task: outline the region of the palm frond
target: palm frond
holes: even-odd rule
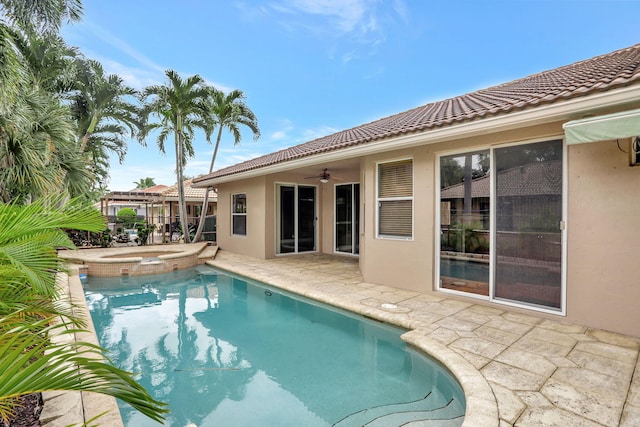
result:
[[[0,318],[0,358],[4,370],[0,371],[0,414],[8,410],[7,404],[15,397],[31,393],[53,390],[71,390],[95,392],[113,396],[124,401],[154,420],[160,422],[164,419],[163,414],[167,412],[164,404],[156,400],[126,372],[102,361],[101,348],[85,342],[66,342],[65,336],[81,331],[70,327],[65,322],[49,326],[50,318],[26,325],[21,321],[22,317],[20,311]],[[51,341],[40,338],[43,333],[47,334]],[[39,334],[33,334],[34,327],[38,330]]]

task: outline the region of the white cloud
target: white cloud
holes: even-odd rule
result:
[[[165,71],[169,68],[155,62],[123,40],[114,35],[99,25],[85,20],[79,27],[79,31],[85,31],[121,53],[138,65],[136,66],[126,65],[122,62],[100,55],[96,55],[89,49],[83,48],[85,55],[100,62],[109,74],[116,74],[120,76],[126,84],[136,89],[141,89],[147,86],[167,83]],[[214,86],[225,93],[235,89],[221,83],[212,81],[203,76],[201,76],[207,84]],[[182,71],[177,72],[182,76],[189,76],[195,74],[194,72]]]
[[[91,56],[92,59],[96,59],[101,63],[108,74],[115,74],[121,77],[127,85],[139,90],[147,86],[152,85],[162,84],[162,74],[142,68],[130,67],[111,59],[97,56]]]
[[[300,13],[314,15],[326,18],[334,24],[334,29],[336,28],[343,33],[348,33],[354,31],[366,31],[375,30],[375,6],[377,2],[374,0],[344,0],[340,1],[330,0],[286,0],[278,4],[272,4],[275,9],[283,13],[295,14]]]
[[[283,16],[283,20],[278,20],[279,25],[291,32],[297,29],[302,29],[318,36],[342,37],[347,35],[351,37],[355,35],[359,38],[365,37],[365,39],[375,35],[374,39],[380,37],[381,29],[378,23],[378,8],[379,0],[280,0],[269,3],[267,7],[261,7],[262,15],[271,19]],[[235,4],[239,9],[245,10],[244,4]],[[363,40],[367,43],[371,40]]]
[[[109,45],[124,53],[149,70],[152,71],[163,73],[165,68],[151,60],[143,54],[121,39],[115,36],[100,26],[85,20],[85,24],[92,33],[94,35]]]
[[[269,138],[272,140],[281,140],[286,139],[287,135],[287,132],[283,130],[279,130],[272,133]]]
[[[404,2],[403,0],[395,0],[393,1],[393,5],[392,7],[399,17],[400,16],[405,23],[409,21],[409,13],[408,8]]]
[[[376,54],[378,46],[387,40],[385,32],[392,28],[397,29],[408,22],[408,12],[404,0],[274,0],[261,8],[259,13],[252,14],[252,20],[261,17],[275,22],[287,31],[293,33],[300,32],[309,34],[326,45],[327,54],[330,59],[339,58],[344,64],[363,57],[368,57]],[[243,3],[235,3],[239,10],[244,10],[248,7]],[[368,49],[360,53],[363,46]],[[336,52],[345,49],[344,53]]]
[[[340,130],[329,126],[321,126],[314,129],[306,129],[302,131],[301,136],[298,140],[298,143],[310,141],[319,138],[335,133]]]

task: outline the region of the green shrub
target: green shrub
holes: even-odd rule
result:
[[[136,222],[137,216],[136,212],[130,208],[123,208],[118,211],[116,218],[117,223],[123,224],[124,228],[129,228],[133,227]]]

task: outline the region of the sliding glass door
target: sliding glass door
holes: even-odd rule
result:
[[[563,145],[561,139],[536,143],[510,146],[440,157],[440,221],[439,288],[452,291],[479,294],[490,299],[535,306],[554,311],[563,311],[563,285],[562,280],[563,250]]]
[[[494,162],[496,170],[495,197],[496,212],[495,237],[495,298],[560,309],[562,297],[561,275],[562,265],[562,197],[563,193],[562,140],[500,148],[494,151]]]
[[[348,184],[336,185],[335,190],[335,234],[334,239],[335,245],[334,250],[337,252],[355,255],[359,254],[359,247],[360,185],[356,183],[354,184]]]
[[[278,185],[277,190],[277,254],[316,251],[316,186],[283,185]]]
[[[442,157],[440,161],[440,224],[440,285],[442,288],[489,296],[490,225],[490,161],[489,149],[465,154]]]

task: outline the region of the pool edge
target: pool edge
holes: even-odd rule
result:
[[[65,427],[69,425],[85,425],[97,416],[98,425],[107,425],[111,427],[125,427],[115,397],[91,392],[67,391],[51,391],[43,393],[43,409],[40,422],[42,427]],[[67,273],[57,273],[56,279],[61,291],[61,295],[71,301],[73,314],[86,323],[85,332],[75,332],[74,340],[99,345],[97,335],[90,315],[79,275],[79,266],[70,265]]]

